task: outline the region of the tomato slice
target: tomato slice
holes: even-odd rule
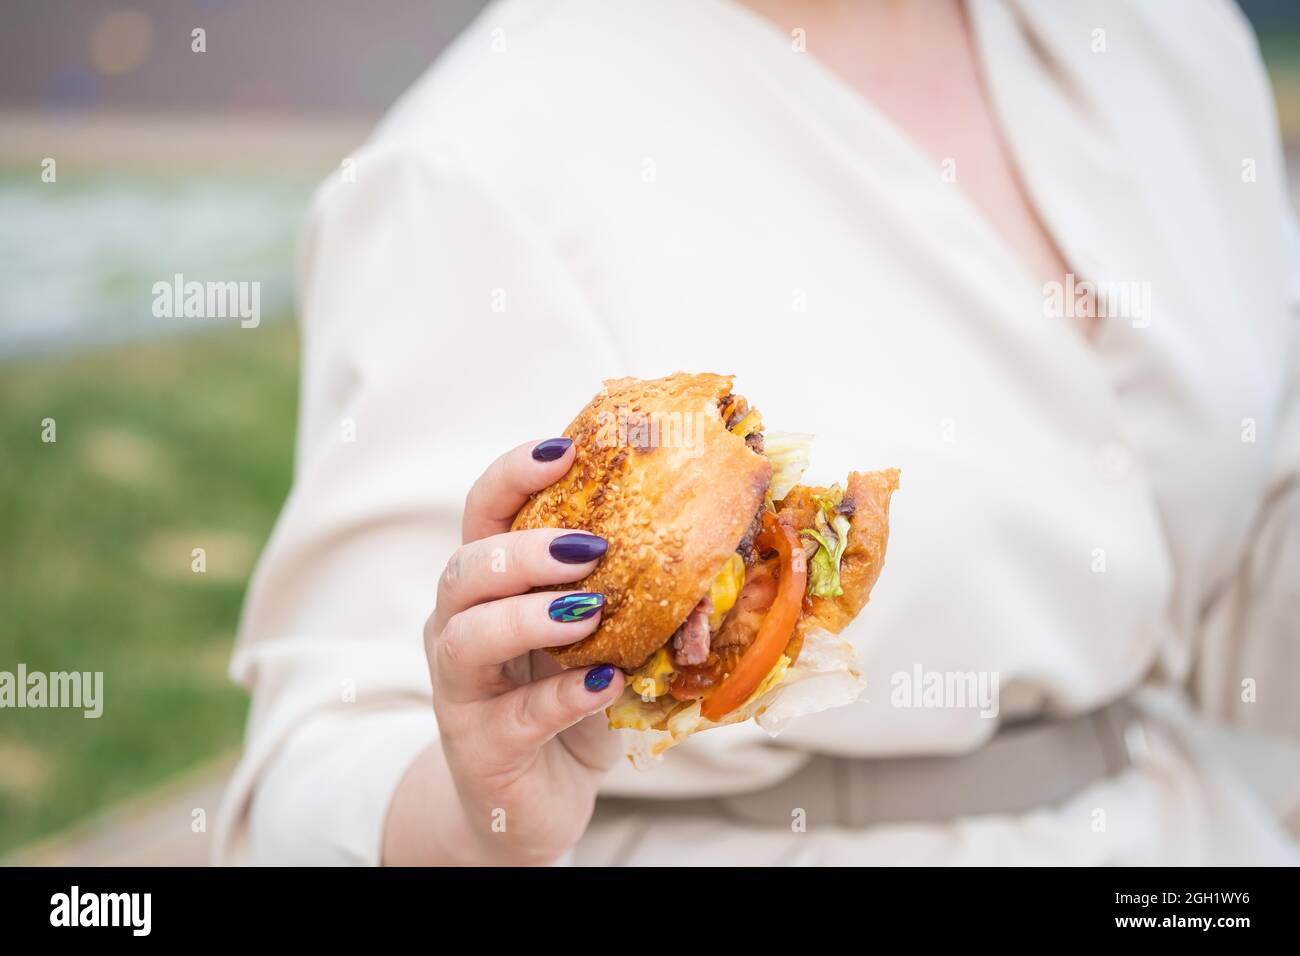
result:
[[[774,548],[779,556],[780,567],[777,594],[754,639],[735,668],[704,701],[700,712],[706,719],[717,721],[743,703],[753,692],[776,664],[788,643],[800,616],[807,576],[802,546],[796,531],[778,521],[772,513],[764,512],[762,530],[755,543],[762,549]]]

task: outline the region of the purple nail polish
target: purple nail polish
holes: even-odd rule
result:
[[[531,453],[534,459],[541,462],[549,462],[559,459],[572,445],[572,439],[561,437],[543,440],[534,447]]]
[[[603,664],[592,668],[585,676],[584,683],[587,690],[594,693],[605,690],[613,680],[615,668],[610,664]]]
[[[605,539],[595,535],[579,532],[562,535],[554,539],[549,546],[549,551],[552,557],[561,562],[571,564],[587,563],[601,557],[607,551],[608,543]]]

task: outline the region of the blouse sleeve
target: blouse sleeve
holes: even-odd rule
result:
[[[458,164],[437,150],[380,144],[365,149],[316,195],[304,240],[299,281],[302,351],[301,403],[294,486],[250,586],[230,673],[253,695],[244,750],[217,821],[214,855],[219,863],[378,863],[385,815],[395,788],[414,758],[438,737],[421,635],[442,565],[458,544],[463,495],[487,463],[515,443],[557,432],[568,421],[556,412],[581,406],[593,376],[567,375],[565,369],[617,367],[608,341],[543,235]]]
[[[1251,535],[1251,545],[1233,578],[1209,600],[1203,618],[1202,646],[1193,688],[1204,710],[1227,721],[1267,733],[1300,738],[1300,707],[1296,707],[1296,689],[1300,684],[1300,230],[1288,210],[1284,226],[1287,246],[1289,307],[1285,349],[1281,357],[1289,368],[1275,428],[1264,500]]]

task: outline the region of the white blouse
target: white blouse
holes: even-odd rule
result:
[[[219,859],[375,862],[389,797],[414,756],[437,736],[421,639],[440,568],[457,544],[463,495],[485,465],[516,442],[558,434],[606,376],[729,371],[772,429],[817,432],[809,479],[841,481],[849,469],[900,467],[888,560],[871,603],[846,633],[859,649],[868,690],[859,704],[800,719],[774,742],[752,724],[700,734],[645,774],[621,766],[609,776],[610,792],[680,795],[748,790],[791,773],[812,751],[862,755],[962,752],[977,747],[1009,716],[1084,712],[1150,682],[1186,689],[1205,712],[1259,728],[1300,734],[1300,401],[1297,245],[1270,93],[1250,29],[1231,4],[971,0],[971,14],[991,96],[1033,203],[1080,281],[1096,282],[1113,313],[1090,344],[1070,319],[1046,314],[1052,298],[962,190],[962,157],[940,164],[782,32],[726,0],[516,0],[491,6],[316,196],[301,257],[302,403],[295,486],[251,586],[231,673],[254,695],[245,751],[220,822]],[[999,708],[900,706],[899,675],[972,673],[997,680]]]

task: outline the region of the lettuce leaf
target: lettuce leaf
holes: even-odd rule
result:
[[[837,597],[844,594],[840,579],[840,566],[843,555],[847,547],[850,525],[849,518],[834,511],[843,497],[843,491],[836,485],[827,495],[814,497],[818,507],[814,528],[803,529],[800,534],[811,538],[819,545],[808,565],[807,591],[812,597],[826,598]]]
[[[764,453],[772,467],[772,477],[767,496],[774,502],[782,500],[800,480],[809,463],[809,453],[814,436],[810,434],[769,431],[764,434]]]

